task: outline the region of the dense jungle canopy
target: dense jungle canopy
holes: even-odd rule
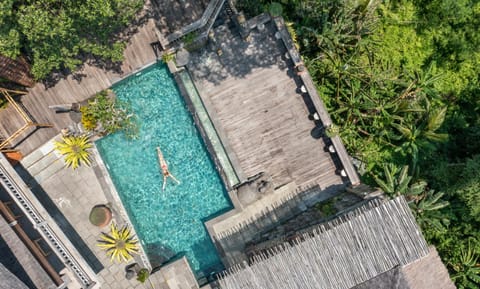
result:
[[[404,193],[428,241],[436,246],[458,288],[479,288],[480,284],[480,68],[480,2],[476,0],[408,0],[386,1],[284,0],[275,2],[247,0],[237,2],[251,17],[261,12],[280,13],[291,23],[291,33],[295,37],[306,64],[349,152],[361,162],[360,171],[364,182],[380,187],[391,196]]]
[[[1,0],[0,5],[0,55],[16,60],[20,57],[26,58],[31,65],[31,73],[36,80],[44,79],[53,72],[64,71],[73,71],[86,60],[94,58],[113,62],[122,60],[125,44],[122,40],[121,30],[131,22],[135,14],[143,5],[143,0]]]

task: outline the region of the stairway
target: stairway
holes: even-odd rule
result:
[[[23,159],[20,163],[31,176],[37,183],[41,183],[53,175],[60,170],[65,166],[63,158],[61,154],[57,152],[54,148],[54,141],[61,138],[58,136],[49,141],[41,147],[31,153],[25,157]],[[28,178],[24,178],[27,180]]]

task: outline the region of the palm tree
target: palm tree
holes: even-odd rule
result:
[[[412,157],[412,165],[415,166],[417,162],[419,150],[423,148],[431,147],[432,142],[444,141],[448,138],[448,134],[438,133],[436,132],[443,123],[445,118],[447,107],[444,107],[438,110],[431,110],[427,109],[426,115],[420,120],[419,124],[414,122],[409,124],[401,123],[394,123],[390,124],[401,134],[393,137],[393,138],[399,140],[403,140],[403,143],[396,150]]]
[[[62,141],[55,141],[54,144],[56,150],[64,156],[65,162],[67,167],[72,167],[74,170],[78,168],[80,164],[90,165],[90,153],[89,149],[93,146],[86,135],[80,136],[66,136],[62,137]]]
[[[120,262],[122,261],[127,262],[132,259],[134,254],[138,254],[139,249],[138,245],[138,241],[133,235],[131,230],[126,225],[119,229],[116,224],[112,222],[110,232],[110,234],[102,232],[102,235],[100,236],[101,240],[98,240],[97,246],[101,247],[102,249],[106,250],[107,256],[110,256],[112,261],[116,258]]]

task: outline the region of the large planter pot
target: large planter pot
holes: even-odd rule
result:
[[[111,222],[112,218],[112,213],[111,211],[107,206],[103,205],[98,205],[94,207],[93,207],[90,213],[89,218],[90,222],[94,225],[100,227],[104,227],[108,225]]]

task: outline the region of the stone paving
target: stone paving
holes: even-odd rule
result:
[[[53,149],[53,139],[28,156],[21,163],[23,167],[17,167],[17,171],[26,181],[29,186],[85,259],[96,273],[100,288],[112,289],[131,288],[152,288],[168,289],[199,288],[195,280],[185,265],[186,261],[181,259],[167,266],[156,273],[151,275],[148,281],[143,284],[138,282],[135,278],[127,280],[125,276],[125,264],[112,263],[105,253],[96,244],[102,231],[107,232],[109,227],[101,229],[91,224],[88,218],[91,208],[96,205],[103,204],[109,204],[113,212],[113,220],[120,224],[125,222],[125,214],[123,206],[116,201],[105,180],[106,177],[94,156],[91,167],[81,166],[76,170],[64,167],[63,159]],[[142,265],[141,259],[137,257],[135,261]],[[179,282],[179,280],[188,280],[188,282]]]
[[[91,167],[81,166],[75,171],[63,165],[63,160],[57,156],[55,151],[50,151],[52,147],[51,141],[24,159],[21,163],[36,181],[30,180],[30,185],[35,193],[46,192],[51,202],[46,202],[44,195],[41,202],[63,229],[67,235],[96,273],[102,288],[143,288],[143,285],[135,280],[126,280],[124,270],[125,264],[111,263],[108,257],[96,244],[102,231],[106,232],[108,227],[101,229],[91,224],[88,219],[91,208],[96,205],[105,204],[109,202],[95,174],[94,169],[97,163],[93,163]],[[114,214],[114,221],[121,221]],[[76,233],[81,238],[75,238]],[[42,163],[43,169],[39,168]]]

